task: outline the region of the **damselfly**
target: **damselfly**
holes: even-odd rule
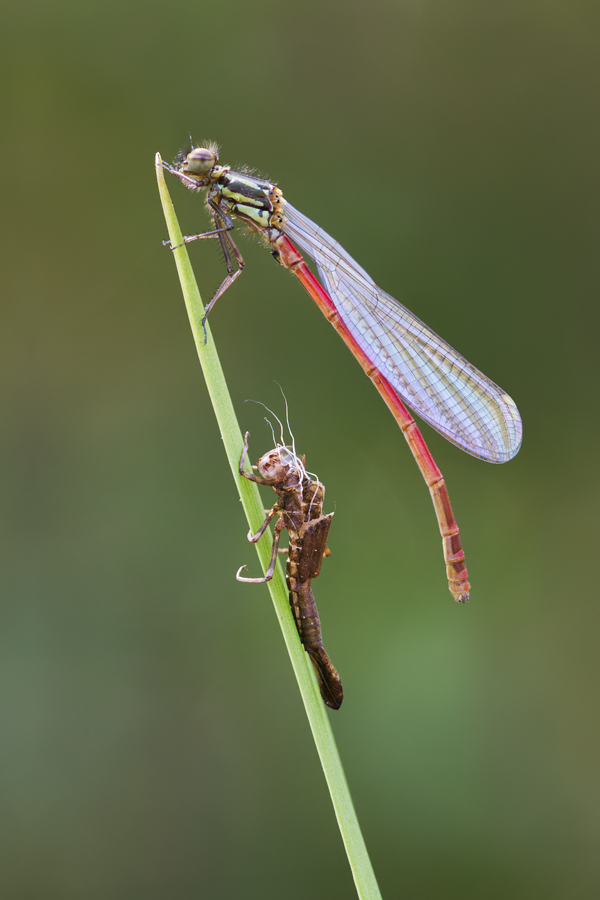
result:
[[[474,367],[400,303],[376,285],[370,277],[334,239],[285,200],[278,186],[244,171],[237,172],[219,164],[217,147],[213,143],[181,152],[173,166],[162,164],[192,190],[208,189],[207,206],[214,223],[213,231],[184,238],[184,243],[207,238],[219,239],[228,273],[206,309],[206,315],[243,269],[244,261],[231,236],[234,217],[263,238],[278,261],[295,275],[334,327],[377,388],[401,428],[429,488],[441,533],[450,591],[459,603],[469,599],[469,582],[457,524],[451,506],[445,481],[405,403],[444,437],[475,457],[494,463],[508,462],[519,450],[522,434],[521,420],[515,403],[505,392]],[[315,276],[297,248],[306,252],[315,261],[322,285]]]
[[[339,676],[323,647],[319,617],[310,581],[319,575],[323,557],[329,555],[327,540],[333,513],[322,515],[325,488],[317,478],[311,479],[305,468],[305,458],[296,456],[295,448],[280,444],[259,459],[256,468],[258,475],[245,471],[244,464],[248,451],[248,433],[246,433],[244,446],[239,465],[240,475],[259,484],[270,485],[280,498],[270,510],[256,534],[248,533],[248,541],[257,542],[275,516],[280,515],[275,527],[270,563],[265,576],[261,578],[247,578],[240,574],[246,567],[242,565],[236,576],[239,581],[250,583],[265,583],[273,578],[282,529],[288,529],[289,541],[287,564],[287,579],[290,603],[301,642],[314,664],[323,701],[332,709],[339,709],[343,699],[343,690]]]

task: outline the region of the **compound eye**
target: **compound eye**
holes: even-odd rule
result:
[[[195,175],[205,175],[209,173],[216,163],[216,157],[214,153],[207,149],[201,148],[196,148],[187,155],[187,166],[189,171]]]

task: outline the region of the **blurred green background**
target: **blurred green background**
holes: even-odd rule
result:
[[[469,607],[457,608],[446,588],[440,540],[427,491],[398,429],[371,384],[301,288],[255,240],[240,240],[248,269],[213,312],[212,327],[243,429],[251,429],[253,461],[270,447],[271,435],[251,397],[282,411],[276,378],[287,393],[297,444],[327,487],[326,509],[336,509],[329,559],[316,586],[326,646],[343,679],[346,700],[332,722],[384,898],[596,898],[599,892],[597,763],[598,521],[598,43],[592,3],[357,2],[81,3],[24,3],[4,10],[2,36],[3,258],[2,268],[2,626],[0,630],[2,879],[5,898],[287,898],[349,898],[355,894],[330,802],[266,588],[236,584],[237,566],[258,568],[198,365],[160,210],[153,165],[157,149],[170,160],[189,137],[219,141],[225,165],[248,164],[277,182],[291,201],[340,240],[370,274],[514,397],[524,418],[524,447],[514,462],[499,468],[470,458],[424,426],[424,434],[446,478],[463,538],[473,589]],[[192,245],[191,255],[205,299],[224,276],[217,245]],[[169,184],[186,234],[208,227],[202,202],[172,180]]]

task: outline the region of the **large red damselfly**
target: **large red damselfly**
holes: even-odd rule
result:
[[[208,189],[206,201],[215,229],[206,233],[185,237],[183,243],[209,238],[219,239],[228,273],[206,309],[205,319],[217,300],[241,273],[245,263],[231,236],[234,217],[263,238],[277,260],[297,277],[359,362],[376,387],[401,428],[430,491],[442,537],[449,588],[457,602],[469,600],[469,583],[458,527],[451,506],[445,481],[405,403],[443,436],[473,456],[494,463],[506,462],[518,453],[523,433],[517,406],[507,394],[460,355],[398,301],[382,290],[334,239],[285,200],[278,186],[244,171],[237,172],[219,164],[217,146],[211,143],[180,153],[173,165],[162,165],[191,190]],[[322,284],[315,276],[297,248],[307,253],[315,262]]]

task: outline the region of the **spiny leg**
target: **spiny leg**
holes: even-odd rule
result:
[[[236,579],[241,582],[250,583],[265,583],[271,580],[273,576],[277,557],[278,548],[281,532],[285,526],[281,518],[275,526],[271,556],[268,569],[263,578],[249,578],[241,576],[240,573],[247,567],[244,565],[239,569],[236,575]]]
[[[207,344],[207,337],[206,320],[215,303],[240,274],[245,264],[242,256],[229,233],[234,227],[233,222],[224,209],[208,197],[207,203],[211,210],[215,227],[212,231],[195,235],[185,236],[181,244],[172,246],[170,241],[163,241],[164,245],[170,246],[174,250],[184,245],[196,240],[218,238],[223,252],[227,269],[227,275],[206,308],[202,321],[204,332],[204,343]],[[178,177],[186,186],[198,188],[198,183],[163,161],[163,168]],[[234,272],[234,268],[227,244],[232,250],[238,265],[238,270]]]
[[[281,511],[281,501],[278,501],[267,513],[266,517],[259,529],[254,536],[250,530],[247,536],[247,538],[250,542],[257,543],[264,532],[275,515]]]
[[[244,445],[239,465],[239,473],[247,479],[259,484],[268,484],[262,477],[254,475],[252,472],[248,472],[243,468],[247,455],[249,446],[248,444],[249,432],[246,432],[244,440]]]
[[[207,339],[206,322],[209,314],[216,302],[240,275],[245,265],[244,260],[230,233],[234,224],[218,205],[209,199],[208,202],[213,211],[215,225],[220,218],[227,227],[215,230],[215,235],[218,237],[224,257],[227,270],[227,275],[207,306],[202,321],[206,344]],[[238,267],[235,272],[229,249],[233,251]]]
[[[198,189],[199,185],[197,180],[190,177],[181,172],[173,166],[161,159],[162,168],[180,179],[181,183],[190,188]]]
[[[208,202],[213,212],[213,222],[216,227],[212,231],[184,237],[182,243],[173,247],[169,241],[163,241],[163,245],[170,246],[173,251],[186,244],[197,240],[213,238],[217,237],[221,239],[222,234],[231,231],[234,227],[234,223],[218,205],[210,200]],[[222,226],[218,228],[218,221],[222,221]],[[233,266],[230,270],[233,271]]]

